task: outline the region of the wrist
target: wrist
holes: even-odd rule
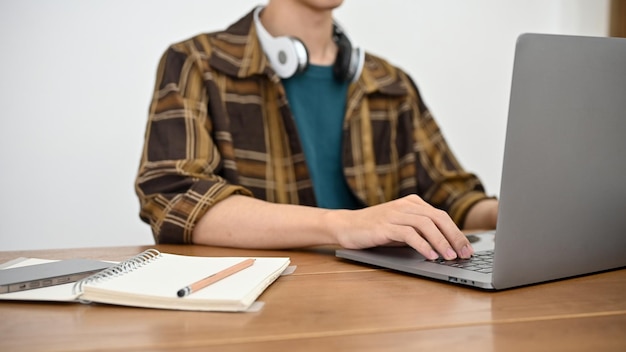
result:
[[[320,222],[322,225],[322,231],[325,235],[330,244],[335,245],[342,245],[342,234],[345,234],[348,230],[349,222],[346,218],[346,214],[348,214],[349,210],[337,209],[331,210],[326,210],[321,214],[321,218]]]

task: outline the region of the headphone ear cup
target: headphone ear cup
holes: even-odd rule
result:
[[[306,47],[301,40],[294,37],[288,37],[291,39],[295,54],[295,58],[297,62],[297,66],[295,74],[301,73],[305,71],[309,64],[309,56],[308,51]]]
[[[306,48],[300,40],[292,37],[285,36],[283,37],[277,37],[263,43],[263,47],[272,67],[279,77],[284,78],[289,78],[305,70],[308,65],[308,53]]]
[[[276,74],[282,78],[289,78],[296,74],[305,71],[308,65],[308,52],[304,44],[298,38],[286,36],[272,37],[262,25],[259,18],[259,14],[263,7],[257,7],[254,12],[254,21],[256,28],[259,41],[263,50]]]
[[[333,73],[335,78],[340,81],[349,81],[353,83],[357,81],[360,75],[364,65],[364,61],[365,53],[359,47],[355,47],[347,36],[339,26],[335,22],[333,30],[333,38],[338,48],[337,56],[333,68]]]
[[[333,73],[336,79],[340,81],[347,81],[353,79],[350,77],[351,69],[350,69],[352,57],[352,46],[350,42],[347,37],[342,34],[338,34],[337,37],[336,44],[338,48],[337,56],[335,61],[333,65]]]

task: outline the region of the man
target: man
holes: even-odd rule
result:
[[[328,244],[351,248],[408,244],[430,259],[468,257],[474,253],[471,245],[459,228],[494,228],[497,215],[497,201],[486,196],[479,179],[463,170],[449,149],[411,79],[403,72],[380,58],[367,54],[346,75],[333,72],[337,61],[360,54],[333,23],[332,10],[341,5],[342,0],[270,0],[265,8],[251,12],[223,32],[200,35],[170,47],[160,62],[136,189],[141,203],[141,218],[151,224],[156,241],[250,248],[294,248]],[[283,42],[308,59],[302,73],[277,75],[283,62],[291,60],[283,49],[271,52]]]

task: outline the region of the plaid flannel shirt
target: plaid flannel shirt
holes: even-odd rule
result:
[[[150,224],[156,243],[191,243],[193,227],[214,204],[233,194],[243,194],[272,202],[316,206],[316,201],[302,148],[281,80],[272,69],[260,46],[250,12],[224,31],[199,35],[169,47],[160,60],[145,136],[145,143],[135,186],[140,202],[140,218]],[[469,208],[478,201],[487,198],[478,177],[463,170],[449,148],[437,124],[423,102],[415,85],[407,74],[380,58],[366,53],[363,71],[358,81],[350,85],[343,127],[342,157],[344,174],[349,187],[365,206],[372,206],[415,193],[434,206],[447,211],[457,224],[462,223]]]

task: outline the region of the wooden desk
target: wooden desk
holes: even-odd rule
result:
[[[214,350],[225,351],[398,351],[436,349],[441,350],[528,351],[554,350],[575,351],[626,351],[626,269],[501,292],[491,293],[413,277],[385,270],[354,264],[335,258],[332,250],[288,251],[239,250],[196,246],[152,246],[164,252],[205,256],[289,256],[298,268],[293,275],[282,277],[266,290],[260,298],[266,304],[259,313],[210,313],[143,309],[92,304],[32,302],[0,302],[0,351],[85,351],[89,350],[172,351]],[[75,257],[123,260],[149,247],[121,247],[42,251],[0,252],[0,263],[21,256],[56,259]]]

